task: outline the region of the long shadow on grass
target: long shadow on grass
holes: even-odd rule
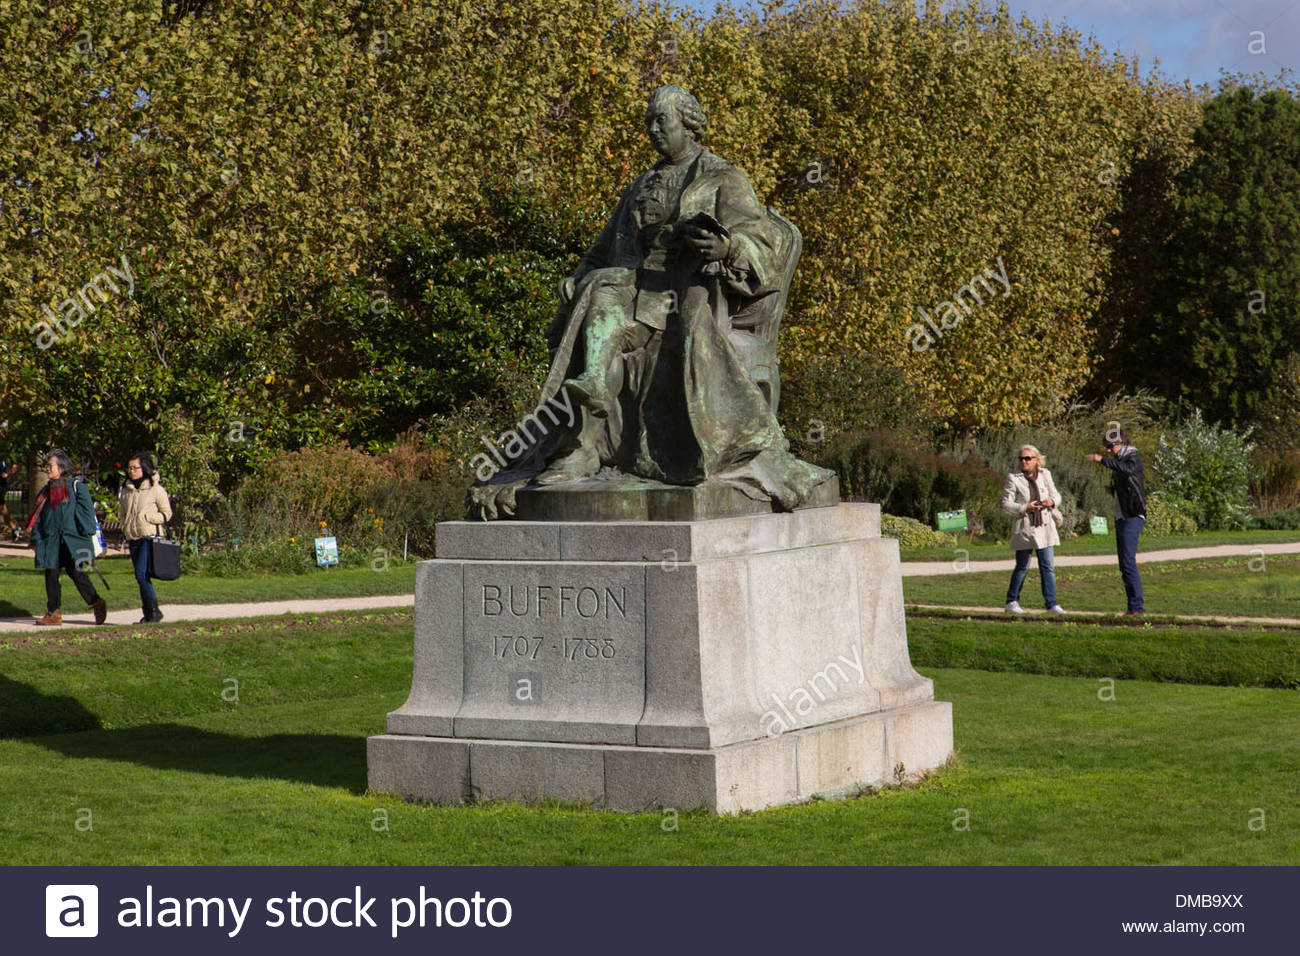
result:
[[[73,697],[50,695],[0,674],[0,739],[18,737],[69,757],[119,760],[152,767],[248,778],[276,778],[328,787],[342,787],[361,794],[366,788],[366,746],[364,738],[319,734],[280,734],[256,737],[244,737],[172,723],[163,723],[109,730],[102,729],[101,720]]]
[[[29,741],[69,757],[119,760],[155,768],[246,778],[275,778],[326,787],[341,787],[360,794],[366,790],[366,743],[364,738],[322,734],[280,734],[257,737],[244,737],[170,723],[163,723],[127,728],[34,738]]]
[[[100,728],[101,720],[73,697],[48,695],[27,684],[12,680],[0,673],[0,738],[93,730]]]

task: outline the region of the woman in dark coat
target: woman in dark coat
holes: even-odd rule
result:
[[[62,623],[60,570],[66,571],[82,597],[93,611],[95,624],[104,624],[107,612],[106,603],[97,593],[85,569],[94,559],[96,524],[93,502],[86,483],[74,477],[69,456],[61,449],[54,449],[49,454],[47,466],[49,481],[37,495],[29,525],[37,567],[44,568],[47,599],[47,614],[35,622],[42,626]]]

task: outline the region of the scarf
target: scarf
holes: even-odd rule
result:
[[[49,481],[47,485],[48,494],[47,499],[51,508],[56,508],[63,504],[69,497],[67,479],[63,477]]]
[[[1028,473],[1022,473],[1028,482],[1030,490],[1030,498],[1031,502],[1038,501],[1042,501],[1036,484],[1036,480],[1038,473],[1037,468],[1032,475]],[[1043,522],[1041,510],[1033,512],[1029,512],[1031,526],[1036,527],[1041,526]]]
[[[68,479],[60,478],[49,481],[43,489],[38,493],[35,506],[31,511],[26,526],[28,533],[32,531],[39,517],[42,510],[47,504],[52,508],[57,507],[65,503],[69,499],[68,484]]]

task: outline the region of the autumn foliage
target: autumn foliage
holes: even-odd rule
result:
[[[783,328],[784,375],[796,382],[803,367],[825,352],[865,355],[929,415],[967,426],[1034,419],[1085,385],[1097,356],[1097,315],[1136,166],[1156,198],[1188,160],[1200,103],[1188,90],[1165,87],[1078,37],[972,5],[918,12],[912,0],[809,3],[700,16],[659,5],[602,0],[358,0],[187,2],[160,0],[68,0],[41,12],[15,0],[0,0],[0,69],[10,93],[0,101],[4,179],[0,186],[0,414],[38,442],[72,430],[81,442],[161,442],[155,411],[175,407],[218,437],[242,421],[253,444],[217,442],[227,463],[338,433],[357,443],[384,443],[409,426],[452,411],[467,395],[446,385],[515,360],[533,368],[544,356],[520,324],[547,321],[554,276],[570,268],[629,180],[653,160],[641,126],[648,93],[667,81],[691,88],[709,111],[708,146],[747,173],[761,197],[799,225],[807,241]],[[125,254],[138,277],[135,295],[112,297],[66,340],[40,350],[31,331],[44,303],[52,308]],[[1001,258],[1012,290],[977,306],[933,348],[913,350],[907,328]],[[397,288],[403,236],[426,234],[427,289]],[[429,347],[452,307],[487,330],[470,350]],[[488,307],[452,301],[458,266],[493,297]],[[476,251],[437,252],[469,222],[490,234]],[[394,303],[370,328],[363,318],[380,292]],[[485,279],[487,262],[517,269],[510,279]],[[524,213],[485,215],[504,195]],[[389,421],[395,383],[403,385],[401,411]]]

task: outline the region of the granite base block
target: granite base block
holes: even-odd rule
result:
[[[529,486],[517,492],[514,519],[530,522],[572,521],[620,522],[625,521],[695,521],[718,518],[773,513],[776,507],[771,500],[755,498],[722,482],[708,482],[693,486],[668,485],[652,481],[621,477],[616,479],[591,478],[547,486]],[[814,489],[798,510],[831,506],[839,502],[838,477],[832,477]]]
[[[899,763],[910,773],[942,765],[951,750],[951,704],[933,701],[746,742],[708,749],[659,748],[381,735],[368,741],[369,785],[374,790],[441,804],[455,804],[494,799],[534,802],[559,800],[624,811],[645,811],[661,807],[729,814],[800,802],[816,796],[838,797],[893,781]]]
[[[934,703],[932,683],[913,669],[908,654],[897,541],[880,537],[878,505],[847,503],[787,513],[682,521],[443,523],[436,530],[440,558],[417,565],[412,685],[407,702],[388,715],[387,734],[371,739],[371,787],[419,799],[453,803],[472,798],[531,800],[558,799],[633,810],[658,805],[728,812],[771,806],[890,779],[899,763],[910,773],[941,765],[953,749],[950,707]]]

